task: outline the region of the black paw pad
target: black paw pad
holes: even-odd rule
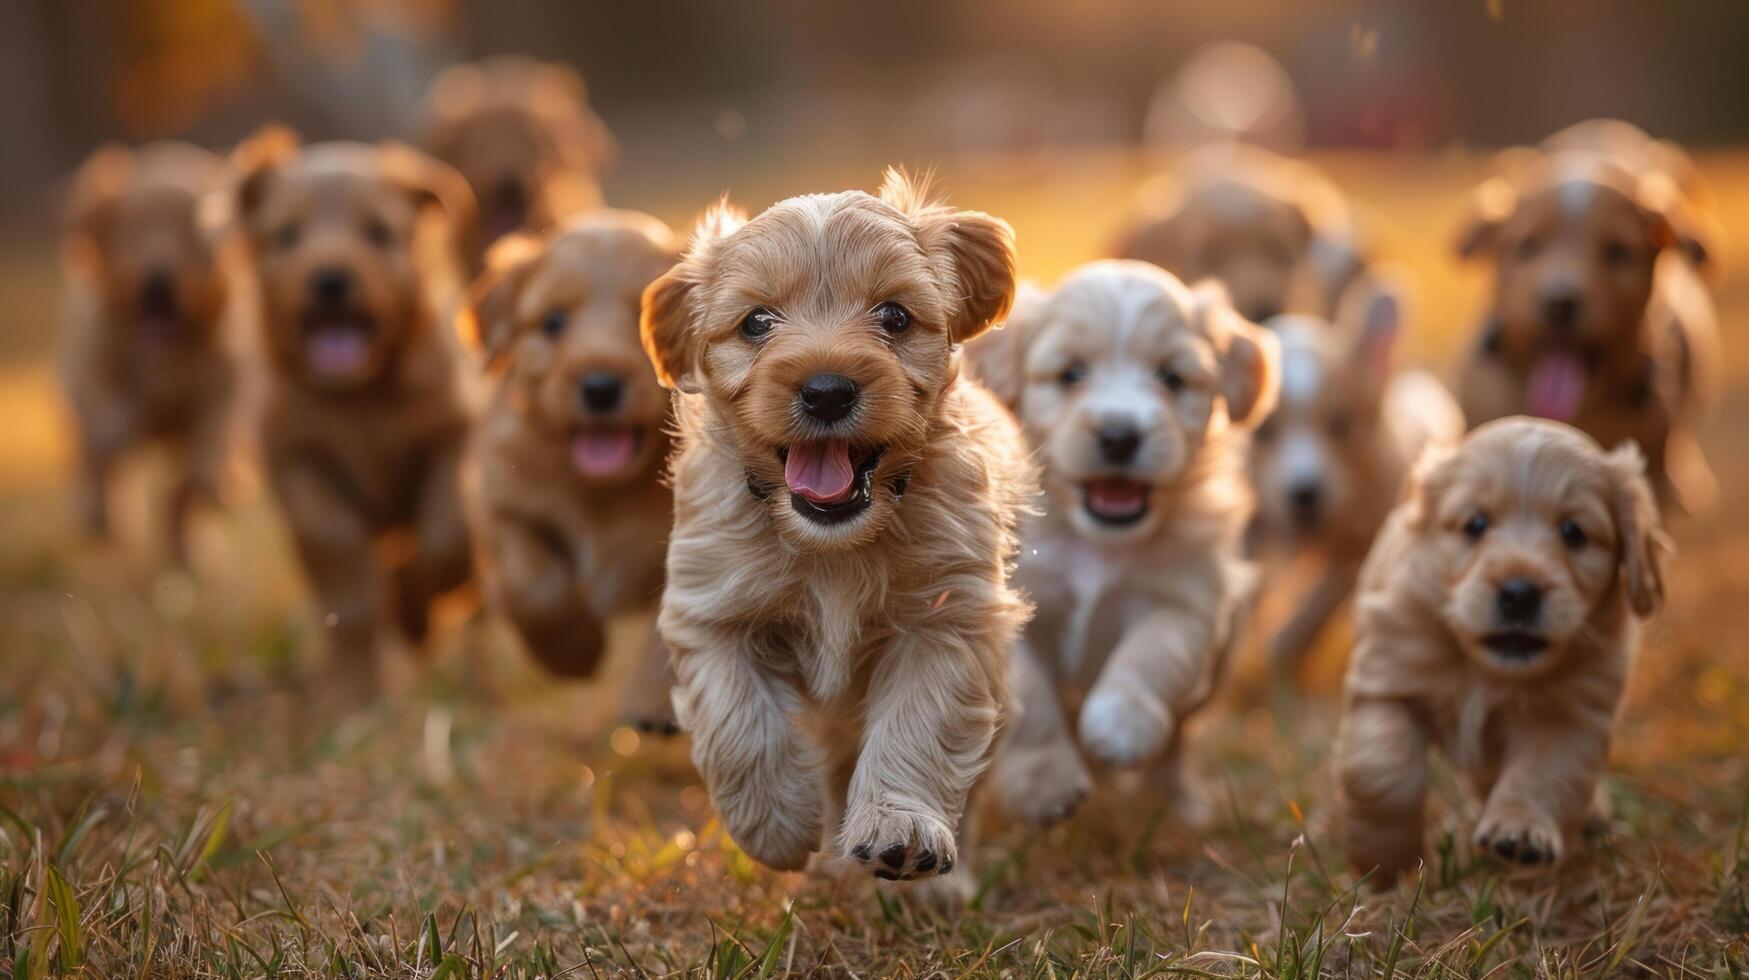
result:
[[[1518,843],[1514,837],[1505,837],[1493,842],[1493,848],[1497,854],[1506,859],[1513,860],[1517,859]]]
[[[937,859],[932,850],[924,849],[918,856],[914,864],[914,871],[919,872],[927,872],[934,869],[937,864]]]
[[[866,861],[870,859],[872,852],[872,845],[868,843],[863,843],[855,846],[852,850],[852,855],[859,860]]]
[[[888,867],[896,871],[903,866],[905,858],[905,848],[903,844],[892,844],[880,854],[880,860]]]
[[[954,867],[954,860],[950,857],[943,859],[938,874],[945,875],[951,873]]]

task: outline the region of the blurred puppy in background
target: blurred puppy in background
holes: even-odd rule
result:
[[[518,231],[541,233],[553,230],[565,218],[601,203],[598,175],[615,158],[616,144],[606,126],[590,108],[582,78],[569,67],[518,56],[499,56],[446,69],[430,86],[422,113],[421,147],[460,172],[475,192],[479,208],[479,236],[473,244],[475,268],[498,237]]]
[[[1025,295],[1006,325],[969,348],[976,375],[1015,410],[1043,466],[1043,511],[1026,524],[1017,580],[1038,606],[1014,657],[1017,712],[996,763],[995,785],[1011,811],[1044,824],[1067,816],[1092,787],[1082,753],[1109,767],[1161,766],[1169,786],[1179,789],[1184,722],[1213,694],[1254,584],[1254,570],[1239,551],[1253,505],[1244,462],[1251,428],[1270,411],[1276,396],[1279,358],[1276,338],[1240,317],[1216,284],[1193,290],[1146,262],[1111,260],[1081,266],[1052,293]],[[1181,791],[1186,816],[1197,820],[1196,799]]]
[[[1701,272],[1713,247],[1705,222],[1669,173],[1654,166],[1642,172],[1604,153],[1572,149],[1545,155],[1532,149],[1513,152],[1507,172],[1480,187],[1458,239],[1459,255],[1493,263],[1493,294],[1489,312],[1463,369],[1458,394],[1471,423],[1522,413],[1571,423],[1608,446],[1632,439],[1643,448],[1660,501],[1691,512],[1706,509],[1716,497],[1716,482],[1699,449],[1694,431],[1712,403],[1717,371],[1717,330],[1715,306]]]
[[[601,210],[571,220],[549,239],[520,236],[500,240],[472,294],[471,315],[490,368],[500,373],[496,394],[472,441],[470,479],[483,576],[492,605],[514,623],[531,655],[562,677],[589,677],[605,650],[605,619],[628,609],[653,606],[659,596],[673,499],[659,477],[669,449],[669,393],[661,387],[639,341],[639,320],[642,292],[679,258],[679,243],[664,223],[639,212]],[[642,728],[673,732],[667,648],[655,634],[653,621],[646,651],[623,700],[626,714]]]
[[[1336,752],[1344,843],[1357,869],[1376,869],[1385,883],[1414,868],[1421,855],[1429,747],[1437,747],[1460,769],[1483,806],[1474,843],[1508,861],[1532,865],[1560,860],[1588,813],[1608,754],[1614,718],[1639,640],[1640,623],[1661,605],[1665,543],[1640,453],[1630,444],[1607,454],[1585,434],[1559,423],[1516,417],[1480,426],[1459,449],[1432,450],[1418,465],[1407,498],[1392,514],[1366,563],[1359,588],[1356,643],[1347,674]]]
[[[1313,647],[1322,628],[1351,591],[1375,534],[1397,502],[1411,465],[1429,444],[1455,444],[1465,432],[1462,411],[1442,383],[1426,371],[1396,371],[1396,352],[1404,318],[1404,289],[1387,278],[1376,276],[1349,290],[1334,323],[1306,315],[1285,315],[1268,322],[1282,346],[1281,394],[1275,410],[1256,431],[1249,466],[1258,501],[1258,527],[1265,545],[1285,545],[1293,551],[1315,550],[1323,556],[1321,575],[1269,643],[1270,659],[1278,674],[1289,675]]]
[[[986,214],[945,207],[900,173],[890,173],[878,197],[857,191],[789,198],[748,221],[721,206],[706,218],[679,265],[645,293],[643,340],[665,383],[678,388],[680,447],[672,468],[676,506],[659,627],[675,656],[677,713],[726,828],[745,852],[772,868],[797,869],[822,846],[884,879],[927,879],[923,899],[954,907],[975,881],[965,868],[968,799],[989,762],[1004,715],[1011,648],[1028,608],[1007,583],[1020,507],[1035,485],[1014,422],[985,389],[960,378],[957,348],[1007,312],[1013,295],[1015,258],[1009,225]]]
[[[177,475],[168,510],[168,541],[178,560],[186,560],[189,515],[199,501],[216,501],[222,489],[232,436],[236,350],[226,325],[229,293],[213,230],[203,222],[203,203],[222,189],[223,160],[190,144],[164,142],[131,149],[112,144],[93,153],[72,179],[63,252],[68,288],[60,365],[79,429],[81,474],[77,505],[90,532],[104,536],[109,530],[108,484],[115,464],[128,451],[150,444],[169,445],[177,454]]]
[[[1332,183],[1309,165],[1245,144],[1210,145],[1187,156],[1177,174],[1157,180],[1143,190],[1136,219],[1120,237],[1113,253],[1119,257],[1153,262],[1189,283],[1211,278],[1223,283],[1241,315],[1259,324],[1283,312],[1304,312],[1331,318],[1344,289],[1365,274],[1368,253],[1347,203]]]
[[[471,564],[460,495],[459,469],[471,411],[463,351],[428,288],[432,250],[415,243],[438,229],[460,241],[472,223],[473,201],[465,182],[449,167],[398,144],[320,143],[300,148],[290,133],[271,128],[241,146],[236,155],[235,216],[248,247],[258,285],[270,382],[260,435],[266,470],[291,529],[340,667],[370,685],[375,675],[375,643],[383,606],[392,601],[402,635],[416,644],[424,639],[430,601],[465,582]],[[426,219],[448,218],[441,230]]]

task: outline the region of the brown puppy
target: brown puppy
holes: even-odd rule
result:
[[[1559,860],[1588,812],[1607,756],[1615,714],[1638,642],[1640,622],[1661,603],[1665,546],[1639,452],[1630,445],[1607,454],[1577,429],[1547,421],[1513,417],[1477,428],[1459,450],[1432,450],[1417,467],[1410,492],[1388,521],[1363,569],[1357,605],[1357,639],[1347,675],[1336,752],[1345,846],[1358,869],[1377,869],[1386,881],[1414,867],[1421,855],[1428,748],[1437,746],[1464,773],[1483,807],[1474,842],[1507,860],[1529,864]]]
[[[458,170],[471,186],[479,203],[480,219],[475,265],[498,237],[518,231],[541,233],[554,229],[563,218],[601,204],[597,175],[614,158],[615,143],[607,128],[589,106],[583,81],[570,67],[516,56],[502,56],[448,68],[433,82],[426,95],[420,144],[430,153]]]
[[[1483,184],[1459,239],[1459,254],[1494,262],[1491,309],[1461,376],[1458,395],[1472,423],[1520,413],[1569,422],[1608,445],[1634,439],[1647,453],[1652,481],[1662,501],[1691,511],[1707,507],[1716,495],[1716,485],[1695,440],[1694,429],[1710,403],[1716,368],[1717,327],[1713,301],[1692,260],[1706,245],[1688,231],[1684,201],[1663,175],[1640,176],[1608,158],[1593,153],[1565,153],[1521,161],[1509,174]]]
[[[1242,144],[1209,146],[1188,156],[1174,179],[1157,181],[1144,189],[1137,219],[1120,237],[1114,255],[1156,263],[1189,283],[1211,277],[1224,284],[1241,316],[1259,323],[1288,310],[1332,317],[1343,290],[1366,271],[1366,251],[1344,199],[1330,182],[1308,165]]]
[[[1428,444],[1454,444],[1464,435],[1463,413],[1440,380],[1423,371],[1396,371],[1395,351],[1402,328],[1403,303],[1398,287],[1378,277],[1350,291],[1334,323],[1306,315],[1284,315],[1268,322],[1282,346],[1282,392],[1276,409],[1256,432],[1248,464],[1258,500],[1257,529],[1266,545],[1284,545],[1291,551],[1313,550],[1324,558],[1322,574],[1269,644],[1271,663],[1281,675],[1291,673],[1315,643],[1324,625],[1352,590],[1361,565],[1377,531],[1397,502],[1411,466]]]
[[[1041,509],[1026,524],[1016,580],[1037,603],[1037,614],[1014,653],[1017,716],[996,763],[994,782],[1008,808],[1036,824],[1065,817],[1092,788],[1083,756],[1110,767],[1151,766],[1175,793],[1180,815],[1195,823],[1200,804],[1181,777],[1185,721],[1209,700],[1220,677],[1254,584],[1255,570],[1240,554],[1240,541],[1253,507],[1243,465],[1251,428],[1268,413],[1276,395],[1279,356],[1274,336],[1237,316],[1216,284],[1193,291],[1156,266],[1137,261],[1101,260],[1077,268],[1048,296],[1026,295],[1003,329],[981,339],[967,352],[982,379],[1015,410],[1044,467]]]
[[[645,293],[643,337],[660,376],[678,390],[680,445],[673,468],[676,507],[659,628],[675,655],[677,715],[693,739],[693,755],[732,838],[754,858],[774,868],[797,869],[824,843],[885,879],[937,878],[962,863],[968,797],[988,763],[1003,716],[1011,645],[1028,609],[1007,583],[1018,511],[1033,482],[1012,419],[984,389],[959,377],[957,348],[1004,315],[1013,296],[1015,261],[1010,228],[997,218],[928,202],[922,190],[894,172],[877,197],[857,191],[789,198],[747,222],[721,207],[705,220],[680,264]],[[973,880],[963,868],[930,895],[948,901]]]
[[[341,668],[370,679],[374,674],[373,648],[382,605],[392,599],[402,631],[414,643],[424,639],[430,600],[466,581],[470,552],[459,493],[459,466],[470,418],[464,354],[429,293],[423,232],[437,229],[424,219],[443,213],[453,228],[466,229],[473,205],[465,183],[450,168],[402,146],[328,142],[299,148],[291,134],[271,129],[238,148],[235,208],[257,278],[271,382],[260,433],[267,473],[288,520]]]
[[[186,558],[188,516],[196,502],[218,498],[231,437],[234,354],[225,324],[229,292],[212,235],[201,221],[201,204],[222,185],[223,163],[217,156],[191,145],[166,142],[134,149],[106,146],[91,156],[73,178],[63,257],[67,276],[66,321],[62,339],[62,373],[75,413],[81,443],[79,501],[82,518],[92,534],[109,532],[108,477],[125,452],[150,443],[168,444],[178,452],[178,482],[169,504],[168,539],[179,561]]]
[[[679,243],[665,224],[642,213],[605,210],[572,219],[547,241],[519,237],[502,240],[490,255],[488,269],[474,287],[471,311],[490,365],[502,369],[497,391],[472,443],[470,470],[484,577],[493,606],[515,624],[529,650],[541,663],[564,677],[588,677],[604,651],[606,618],[621,611],[654,605],[659,595],[673,498],[658,477],[669,448],[669,393],[661,387],[640,344],[638,325],[642,292],[679,258]],[[624,697],[628,716],[642,727],[672,731],[667,654],[653,627],[642,666]]]

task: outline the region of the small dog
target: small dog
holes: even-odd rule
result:
[[[1009,225],[989,215],[932,204],[922,186],[892,171],[877,197],[856,191],[786,199],[749,221],[720,205],[702,224],[679,264],[644,295],[643,341],[665,384],[678,389],[679,447],[673,465],[675,515],[659,626],[675,657],[677,714],[729,834],[750,856],[774,869],[798,869],[823,843],[883,879],[930,879],[929,900],[964,895],[968,797],[988,764],[1004,716],[1011,645],[1029,610],[1007,583],[1019,511],[1034,484],[1023,444],[1009,414],[982,388],[960,377],[956,349],[1005,315],[1013,297],[1015,257]]]
[[[1407,498],[1391,515],[1363,569],[1357,604],[1357,638],[1346,680],[1336,751],[1345,845],[1356,866],[1389,880],[1414,867],[1421,855],[1428,747],[1438,747],[1462,770],[1483,805],[1474,843],[1510,861],[1531,865],[1559,860],[1588,813],[1608,752],[1613,721],[1638,642],[1640,621],[1660,606],[1666,546],[1640,454],[1631,444],[1606,454],[1590,437],[1564,424],[1518,417],[1482,425],[1457,449],[1434,449],[1417,465]]]
[[[203,203],[221,190],[224,167],[219,157],[189,144],[164,142],[133,149],[112,145],[96,151],[73,177],[63,253],[68,282],[61,368],[79,430],[81,471],[77,501],[89,532],[106,536],[111,527],[107,497],[112,469],[128,451],[149,444],[168,444],[178,453],[178,477],[168,508],[168,540],[178,562],[186,561],[188,521],[197,503],[217,500],[222,490],[232,438],[235,353],[226,323],[230,292],[213,232],[202,220]]]
[[[1079,267],[1050,295],[1025,295],[1005,327],[972,346],[977,375],[1014,409],[1043,465],[1043,510],[1025,527],[1017,580],[1038,607],[1014,655],[1017,713],[996,763],[995,785],[1009,809],[1041,825],[1066,817],[1092,788],[1082,751],[1104,765],[1126,767],[1163,762],[1166,780],[1178,785],[1184,721],[1210,699],[1253,591],[1254,568],[1241,557],[1241,541],[1253,507],[1244,467],[1250,431],[1269,412],[1277,394],[1279,354],[1274,336],[1238,316],[1217,284],[1191,290],[1156,265],[1110,259]],[[1189,817],[1197,801],[1181,793]]]
[[[614,158],[617,146],[606,126],[589,106],[583,79],[569,67],[516,56],[499,56],[446,69],[432,84],[426,95],[420,144],[426,151],[460,171],[475,193],[480,212],[474,263],[477,268],[487,248],[500,236],[520,231],[543,233],[553,230],[564,218],[601,204],[598,175]]]
[[[1324,557],[1322,574],[1269,644],[1270,659],[1279,676],[1292,674],[1332,615],[1352,591],[1361,565],[1380,526],[1397,502],[1411,466],[1429,444],[1456,444],[1466,431],[1462,411],[1444,385],[1428,372],[1395,370],[1395,352],[1404,319],[1400,290],[1381,277],[1349,292],[1334,323],[1306,315],[1286,314],[1268,322],[1282,347],[1281,395],[1276,408],[1256,431],[1249,466],[1258,501],[1257,529],[1264,541],[1317,551]]]
[[[272,128],[238,147],[234,210],[257,281],[270,379],[260,436],[268,479],[281,504],[328,628],[339,667],[369,687],[375,678],[374,648],[381,606],[392,599],[402,633],[416,643],[425,637],[429,602],[468,579],[470,552],[460,496],[459,470],[472,409],[463,351],[427,288],[432,248],[419,248],[431,216],[444,215],[459,241],[472,221],[472,197],[460,176],[442,164],[399,144],[320,143],[300,148],[292,134]]]
[[[1113,255],[1151,262],[1192,283],[1210,277],[1224,284],[1240,314],[1258,324],[1283,312],[1306,312],[1330,318],[1344,290],[1365,273],[1369,261],[1367,247],[1345,200],[1333,184],[1310,166],[1256,147],[1234,144],[1207,147],[1188,156],[1175,179],[1161,178],[1143,189],[1137,220],[1121,235]]]
[[[1655,171],[1642,175],[1600,153],[1567,151],[1546,155],[1523,149],[1509,173],[1482,185],[1458,239],[1459,255],[1493,261],[1492,305],[1460,378],[1459,398],[1472,423],[1520,413],[1571,423],[1609,446],[1632,438],[1646,451],[1652,481],[1662,502],[1691,512],[1705,509],[1716,496],[1716,484],[1693,433],[1711,403],[1717,367],[1717,331],[1715,306],[1695,260],[1709,251],[1709,243],[1688,221],[1693,212],[1669,175]]]
[[[667,225],[639,212],[600,210],[569,221],[549,240],[519,236],[501,240],[473,291],[470,312],[490,367],[502,370],[497,392],[472,441],[470,479],[483,571],[492,605],[514,623],[531,654],[550,670],[565,677],[590,677],[605,648],[604,620],[612,614],[656,603],[660,589],[673,498],[658,477],[669,450],[670,396],[659,384],[640,345],[638,325],[642,292],[679,259],[679,243]],[[628,717],[647,730],[673,731],[667,653],[652,627],[646,653],[624,699]]]

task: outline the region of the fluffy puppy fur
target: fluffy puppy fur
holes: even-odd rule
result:
[[[1421,854],[1428,748],[1436,747],[1454,761],[1483,805],[1474,843],[1509,861],[1532,865],[1559,860],[1587,815],[1609,748],[1613,720],[1638,642],[1639,623],[1661,604],[1665,543],[1639,451],[1630,444],[1607,454],[1589,437],[1566,425],[1519,417],[1480,426],[1459,449],[1434,450],[1418,464],[1407,499],[1393,512],[1365,564],[1359,589],[1356,644],[1347,674],[1336,751],[1345,845],[1358,869],[1377,869],[1386,882],[1414,867]]]
[[[592,675],[605,647],[604,621],[613,614],[654,604],[659,594],[673,499],[659,474],[669,450],[670,396],[660,385],[638,339],[642,292],[678,260],[680,244],[666,224],[638,212],[603,210],[572,219],[547,241],[521,236],[500,241],[472,293],[470,308],[478,339],[500,380],[471,446],[470,485],[484,580],[492,606],[513,622],[533,657],[562,677]],[[640,727],[672,731],[666,647],[655,634],[653,622],[642,663],[624,697],[625,710]]]
[[[598,176],[616,154],[615,142],[603,121],[591,110],[582,78],[571,68],[518,56],[501,56],[449,68],[434,80],[425,97],[420,145],[461,173],[477,196],[480,212],[479,239],[474,243],[476,267],[483,261],[483,253],[498,237],[518,231],[541,233],[554,229],[562,219],[601,203]]]
[[[1176,784],[1185,722],[1213,693],[1252,590],[1255,570],[1241,556],[1241,540],[1253,508],[1243,460],[1251,428],[1269,412],[1277,393],[1279,356],[1276,338],[1236,314],[1218,285],[1191,290],[1160,268],[1137,261],[1099,261],[1073,271],[1053,293],[1026,295],[1004,328],[972,346],[976,374],[1014,409],[1043,468],[1042,510],[1025,527],[1017,581],[1036,603],[1036,614],[1014,654],[1017,712],[996,765],[995,785],[1010,810],[1042,824],[1067,816],[1092,784],[1082,753],[1109,767],[1156,765]]]
[[[965,864],[968,798],[988,763],[1005,712],[1010,648],[1028,608],[1008,584],[1018,512],[1034,483],[1012,419],[986,390],[960,377],[956,348],[1005,314],[1013,296],[1015,259],[1010,227],[992,216],[936,204],[901,174],[891,172],[878,197],[855,191],[789,198],[747,222],[721,206],[703,222],[681,263],[645,294],[643,337],[661,378],[678,389],[679,447],[673,466],[675,515],[659,629],[675,654],[677,714],[727,830],[747,854],[776,869],[797,869],[823,844],[883,879],[929,878],[943,898],[971,884]]]
[[[1464,434],[1463,413],[1445,386],[1427,371],[1397,371],[1395,353],[1404,317],[1401,290],[1381,279],[1350,291],[1334,323],[1306,315],[1284,315],[1268,322],[1282,346],[1281,394],[1275,410],[1256,431],[1248,465],[1258,501],[1257,526],[1262,542],[1296,551],[1314,550],[1324,558],[1321,575],[1269,643],[1271,661],[1279,672],[1291,672],[1309,651],[1333,612],[1351,594],[1361,565],[1377,531],[1397,502],[1412,464],[1429,444],[1455,444]]]
[[[1343,291],[1366,271],[1368,253],[1347,205],[1335,186],[1310,166],[1255,147],[1235,144],[1207,147],[1188,156],[1175,177],[1160,178],[1143,189],[1136,219],[1120,236],[1113,255],[1156,263],[1189,283],[1213,277],[1226,287],[1241,315],[1257,323],[1286,311],[1332,316]]]
[[[229,291],[213,232],[202,220],[203,203],[222,187],[223,163],[217,156],[191,145],[164,141],[133,149],[113,145],[97,150],[72,179],[63,251],[67,284],[61,367],[80,436],[79,510],[89,531],[101,535],[109,533],[108,484],[113,467],[126,452],[150,444],[168,445],[177,452],[177,482],[168,505],[168,540],[179,560],[186,557],[186,523],[195,504],[219,497],[231,436],[235,352],[226,326]]]
[[[1472,423],[1524,413],[1574,424],[1607,446],[1634,439],[1647,454],[1651,478],[1662,502],[1692,511],[1706,508],[1716,496],[1716,484],[1693,434],[1711,404],[1717,358],[1717,312],[1694,259],[1708,252],[1706,238],[1689,222],[1693,212],[1666,174],[1640,174],[1608,157],[1592,152],[1564,152],[1545,157],[1525,149],[1507,175],[1488,180],[1478,191],[1457,243],[1460,255],[1493,263],[1493,293],[1490,308],[1460,377],[1459,397]]]
[[[463,350],[438,313],[427,279],[436,275],[424,232],[441,230],[425,219],[446,216],[452,229],[463,230],[471,223],[472,197],[462,179],[448,167],[397,144],[320,143],[300,148],[290,133],[270,129],[238,148],[234,207],[257,281],[270,383],[260,434],[267,475],[285,513],[340,668],[371,682],[380,606],[392,600],[402,634],[416,643],[425,637],[429,602],[466,581],[471,561],[459,489],[459,466],[471,415]]]

